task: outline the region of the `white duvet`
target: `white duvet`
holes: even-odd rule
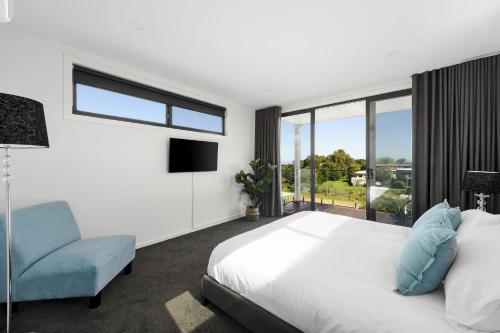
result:
[[[445,320],[444,307],[444,294],[442,290],[421,296],[402,296],[393,292],[395,285],[395,266],[402,246],[411,229],[319,212],[301,212],[224,241],[214,249],[209,260],[207,275],[304,332],[395,332],[435,332],[444,333],[457,331]]]

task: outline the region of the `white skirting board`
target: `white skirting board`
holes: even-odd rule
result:
[[[227,218],[206,223],[197,226],[192,228],[169,234],[165,235],[149,241],[140,243],[136,245],[136,249],[137,249],[158,243],[174,238],[200,230],[213,226],[223,223],[245,216],[244,214],[237,214],[239,215],[234,215]]]

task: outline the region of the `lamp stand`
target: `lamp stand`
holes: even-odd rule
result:
[[[477,209],[482,211],[486,211],[486,199],[490,197],[490,195],[487,195],[483,193],[478,193],[480,194],[474,194],[475,197],[476,195],[479,199],[477,201],[478,206]]]
[[[6,147],[4,157],[2,161],[2,172],[3,170],[2,180],[6,185],[6,194],[7,202],[5,231],[6,243],[6,268],[7,282],[6,305],[7,310],[6,319],[6,332],[9,333],[11,329],[12,300],[12,271],[11,248],[11,198],[10,183],[11,179],[10,156],[10,152],[8,147]]]

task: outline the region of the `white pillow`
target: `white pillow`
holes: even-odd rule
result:
[[[458,245],[458,254],[445,279],[446,307],[446,316],[449,321],[459,327],[464,327],[483,332],[500,332],[500,265],[499,261],[500,255],[500,225],[479,228],[463,236]]]
[[[457,231],[457,241],[459,241],[466,235],[479,228],[496,225],[500,225],[500,215],[496,215],[479,210],[475,209],[467,210],[461,213],[461,223]]]

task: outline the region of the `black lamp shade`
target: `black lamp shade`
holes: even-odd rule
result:
[[[462,189],[468,191],[478,193],[491,194],[495,194],[500,193],[500,172],[476,171],[466,171],[463,181],[462,185]]]
[[[49,147],[48,139],[43,106],[40,102],[27,98],[8,94],[0,93],[0,147],[5,148],[38,148]]]

